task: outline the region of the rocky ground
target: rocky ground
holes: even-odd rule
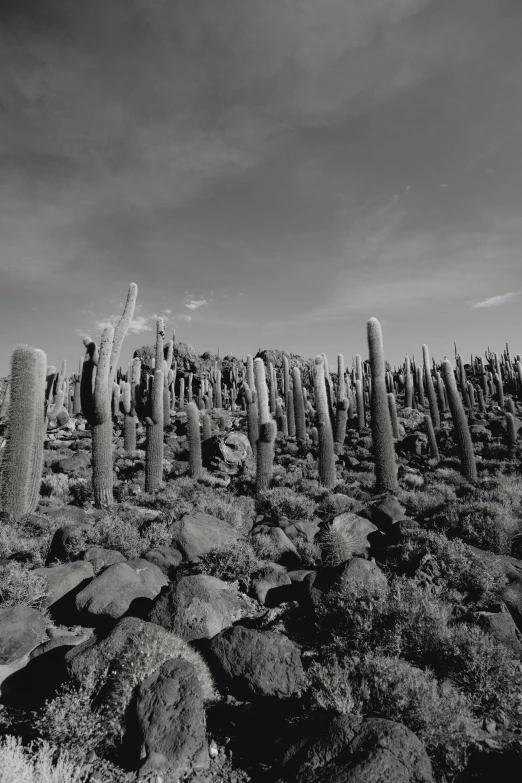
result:
[[[460,474],[449,414],[442,414],[439,465],[430,461],[418,411],[399,410],[399,496],[376,496],[370,431],[357,432],[351,421],[343,451],[337,458],[337,484],[332,492],[319,486],[316,445],[277,435],[273,488],[255,498],[253,462],[243,413],[213,415],[213,436],[204,443],[204,476],[199,482],[189,478],[185,413],[177,412],[165,431],[164,487],[153,497],[144,493],[144,432],[139,433],[137,453],[123,452],[120,423],[114,424],[116,503],[108,512],[92,508],[89,430],[79,415],[46,441],[45,468],[38,511],[14,524],[0,523],[0,734],[3,739],[0,781],[15,781],[12,771],[27,752],[42,769],[62,752],[63,777],[37,780],[138,781],[209,783],[348,783],[519,780],[522,770],[522,487],[520,453],[506,450],[503,413],[491,405],[486,414],[474,414],[471,427],[480,480],[470,487]]]

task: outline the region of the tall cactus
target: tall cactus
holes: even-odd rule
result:
[[[427,436],[430,453],[430,458],[438,464],[440,457],[434,426],[433,428],[433,423],[429,414],[425,414],[423,419],[425,432]]]
[[[426,390],[432,422],[435,429],[440,429],[440,417],[436,394],[431,373],[430,360],[428,348],[426,344],[422,344],[424,372],[424,377]]]
[[[266,380],[265,364],[261,358],[256,358],[253,363],[253,371],[257,396],[257,404],[259,416],[259,435],[256,446],[256,493],[262,492],[270,487],[273,469],[274,451],[274,443],[277,432],[276,423],[270,419],[268,391]]]
[[[404,406],[407,408],[411,408],[413,404],[413,380],[411,370],[411,366],[410,359],[408,355],[406,355],[405,360],[405,371],[404,375],[405,383],[405,391]]]
[[[305,408],[302,383],[300,370],[297,366],[292,369],[293,392],[294,412],[296,435],[298,441],[303,443],[306,439],[306,427]]]
[[[326,389],[324,360],[322,355],[317,355],[314,360],[314,389],[316,409],[316,425],[318,433],[319,449],[319,480],[322,485],[328,488],[332,488],[336,484],[335,461],[333,434]]]
[[[92,430],[92,475],[95,507],[100,508],[109,505],[113,502],[113,473],[111,408],[112,386],[115,376],[123,340],[134,313],[137,294],[137,285],[131,282],[128,292],[123,314],[115,330],[111,325],[104,330],[98,351],[95,344],[88,338],[83,339],[87,352],[82,368],[82,377],[80,390],[82,410]]]
[[[43,466],[43,445],[46,425],[45,402],[46,356],[42,351],[25,345],[15,347],[11,358],[9,415],[6,436],[6,443],[0,473],[0,498],[2,510],[7,513],[9,518],[16,519],[35,510],[37,505]]]
[[[145,489],[149,494],[157,491],[162,484],[164,447],[163,436],[164,424],[163,413],[164,377],[163,340],[165,332],[163,319],[158,317],[156,324],[155,369],[152,385],[150,405],[146,419]]]
[[[197,479],[201,477],[202,473],[202,461],[201,438],[198,409],[194,402],[189,402],[186,407],[187,419],[187,432],[189,447],[189,458],[190,474],[192,478]]]
[[[397,469],[392,427],[389,411],[385,380],[385,365],[382,332],[380,322],[375,318],[370,318],[367,324],[367,333],[372,383],[372,392],[370,402],[372,435],[375,460],[376,488],[378,492],[394,492],[398,490]]]
[[[473,482],[477,480],[477,472],[476,463],[471,436],[463,403],[458,390],[455,376],[451,362],[447,359],[442,362],[442,373],[445,385],[449,406],[453,421],[455,433],[455,437],[460,454],[462,470],[463,475],[469,480]]]

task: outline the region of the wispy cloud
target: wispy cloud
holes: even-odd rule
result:
[[[128,329],[128,334],[140,334],[147,331],[151,331],[155,320],[155,316],[137,316],[131,320]],[[95,322],[94,327],[97,331],[102,331],[109,326],[115,327],[121,318],[121,313],[114,314],[107,318]]]
[[[185,314],[177,314],[176,317],[179,320],[187,321],[187,322],[192,320],[192,316]]]
[[[193,299],[188,302],[185,305],[188,309],[195,310],[203,306],[207,306],[209,303],[206,299],[196,300]]]
[[[501,306],[513,299],[521,295],[522,291],[518,291],[514,292],[508,292],[504,294],[495,296],[472,304],[472,309],[477,309],[495,307]]]

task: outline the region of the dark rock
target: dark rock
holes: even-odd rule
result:
[[[271,563],[261,569],[252,576],[251,583],[251,593],[259,603],[264,604],[268,594],[273,590],[282,586],[287,586],[293,584],[288,575],[285,567],[275,563]]]
[[[299,650],[295,644],[285,636],[274,632],[253,630],[239,625],[235,625],[219,633],[211,640],[209,650],[218,667],[225,685],[236,698],[249,700],[253,698],[266,697],[284,698],[300,696],[305,685],[305,676]]]
[[[209,575],[191,575],[179,577],[155,603],[149,615],[151,621],[174,633],[187,641],[202,639],[210,639],[233,622],[224,594],[227,584]]]
[[[139,766],[141,773],[167,773],[175,780],[193,771],[206,769],[210,762],[206,737],[205,714],[202,689],[194,666],[182,658],[175,658],[165,662],[158,670],[141,682],[137,689],[136,698],[124,742],[134,757],[135,767]]]
[[[403,725],[390,720],[376,718],[364,719],[349,714],[322,720],[315,718],[306,726],[301,726],[301,736],[287,751],[283,758],[278,774],[270,773],[279,783],[386,783],[434,783],[432,767],[423,745],[416,735]]]

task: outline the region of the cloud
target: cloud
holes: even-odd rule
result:
[[[521,295],[522,291],[515,292],[508,292],[502,295],[498,295],[472,304],[472,309],[477,309],[494,307],[501,306],[513,299]]]
[[[192,316],[184,314],[177,314],[176,317],[179,320],[187,321],[188,322],[192,320]]]
[[[203,306],[207,306],[209,303],[206,299],[196,300],[192,299],[187,303],[185,305],[188,309],[195,310]]]

